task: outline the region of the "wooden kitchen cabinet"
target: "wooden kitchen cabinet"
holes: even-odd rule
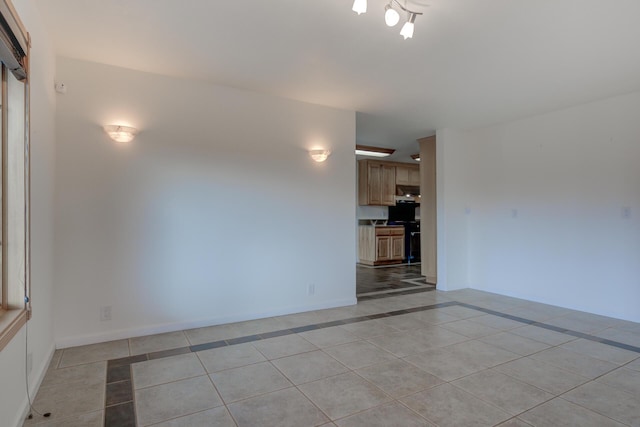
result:
[[[358,185],[358,197],[359,205],[395,206],[396,176],[396,170],[395,165],[378,161],[366,160],[360,160],[358,167],[359,178]]]
[[[399,263],[403,261],[404,257],[404,233],[405,231],[403,226],[373,226],[365,225],[359,227],[359,243],[358,250],[360,263],[368,265],[377,265]]]
[[[409,164],[405,165],[396,164],[396,185],[416,186],[420,186],[420,176],[419,165],[413,165]]]

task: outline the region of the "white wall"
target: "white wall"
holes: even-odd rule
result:
[[[467,286],[489,291],[640,322],[640,192],[637,187],[640,182],[640,120],[640,93],[633,93],[497,126],[466,132],[453,132],[444,144],[452,144],[458,155],[446,157],[438,166],[449,180],[445,182],[445,198],[454,198],[457,203],[447,205],[446,230],[466,230],[466,263],[462,254],[454,262],[448,250],[448,271],[467,269]],[[457,245],[464,252],[457,239],[443,234],[449,244]],[[623,207],[631,208],[631,218],[623,218]],[[463,214],[465,207],[470,209],[470,215]]]
[[[450,129],[437,130],[436,143],[436,172],[437,236],[437,289],[449,291],[468,287],[468,254],[467,250],[468,228],[468,216],[466,212],[466,201],[468,197],[465,191],[468,180],[466,163],[470,160],[465,149],[467,139],[465,133]]]
[[[32,1],[28,0],[14,0],[13,2],[32,39],[31,60],[31,156],[32,232],[31,239],[32,257],[31,274],[33,319],[28,323],[28,352],[32,354],[33,363],[29,381],[32,396],[34,396],[53,351],[53,246],[53,197],[55,113],[55,99],[53,89],[53,78],[55,66],[55,60],[48,36]],[[7,426],[21,426],[27,403],[25,388],[25,327],[18,334],[0,353],[0,373],[2,392],[0,403],[0,413]]]
[[[57,125],[56,226],[56,342],[60,347],[178,329],[355,303],[354,228],[355,176],[355,113],[223,87],[182,80],[58,57],[57,80],[66,83],[69,93],[58,96]],[[141,131],[130,146],[117,146],[101,130],[102,124],[131,124]],[[316,147],[328,148],[333,152],[325,163],[313,163],[306,150]],[[100,306],[112,306],[112,321],[99,322]],[[308,285],[315,284],[315,295],[308,295]]]

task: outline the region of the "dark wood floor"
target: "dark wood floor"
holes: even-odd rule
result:
[[[361,265],[357,265],[356,276],[356,292],[359,297],[374,292],[381,292],[386,291],[393,293],[399,290],[419,289],[427,285],[425,279],[421,274],[421,268],[419,264],[388,267],[381,267],[373,268]],[[410,279],[413,283],[411,283],[404,280]]]

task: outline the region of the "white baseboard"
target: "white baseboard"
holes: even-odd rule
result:
[[[48,355],[45,359],[45,363],[41,364],[37,371],[37,375],[32,375],[32,376],[29,382],[29,393],[32,402],[33,402],[50,364],[55,350],[55,345],[52,343],[48,351]],[[30,409],[28,399],[26,395],[20,409],[16,414],[16,418],[11,425],[15,427],[21,427],[29,413]]]
[[[347,299],[329,301],[316,304],[295,307],[291,307],[256,313],[248,313],[237,315],[169,323],[144,326],[104,332],[93,334],[87,334],[69,337],[56,338],[56,348],[60,349],[65,348],[136,337],[176,331],[217,325],[252,320],[318,310],[348,306],[357,304],[357,297]]]

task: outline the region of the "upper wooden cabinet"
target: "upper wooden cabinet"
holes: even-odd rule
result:
[[[377,160],[369,160],[367,159],[358,161],[358,205],[390,206],[395,206],[396,185],[413,186],[420,186],[420,178],[419,165],[395,162],[389,162]]]
[[[420,180],[419,165],[414,165],[408,164],[406,165],[396,165],[396,185],[420,186]]]
[[[385,164],[384,162],[368,160],[359,160],[359,170],[358,195],[359,205],[367,205],[390,206],[395,205],[396,177],[396,170],[394,165]]]

